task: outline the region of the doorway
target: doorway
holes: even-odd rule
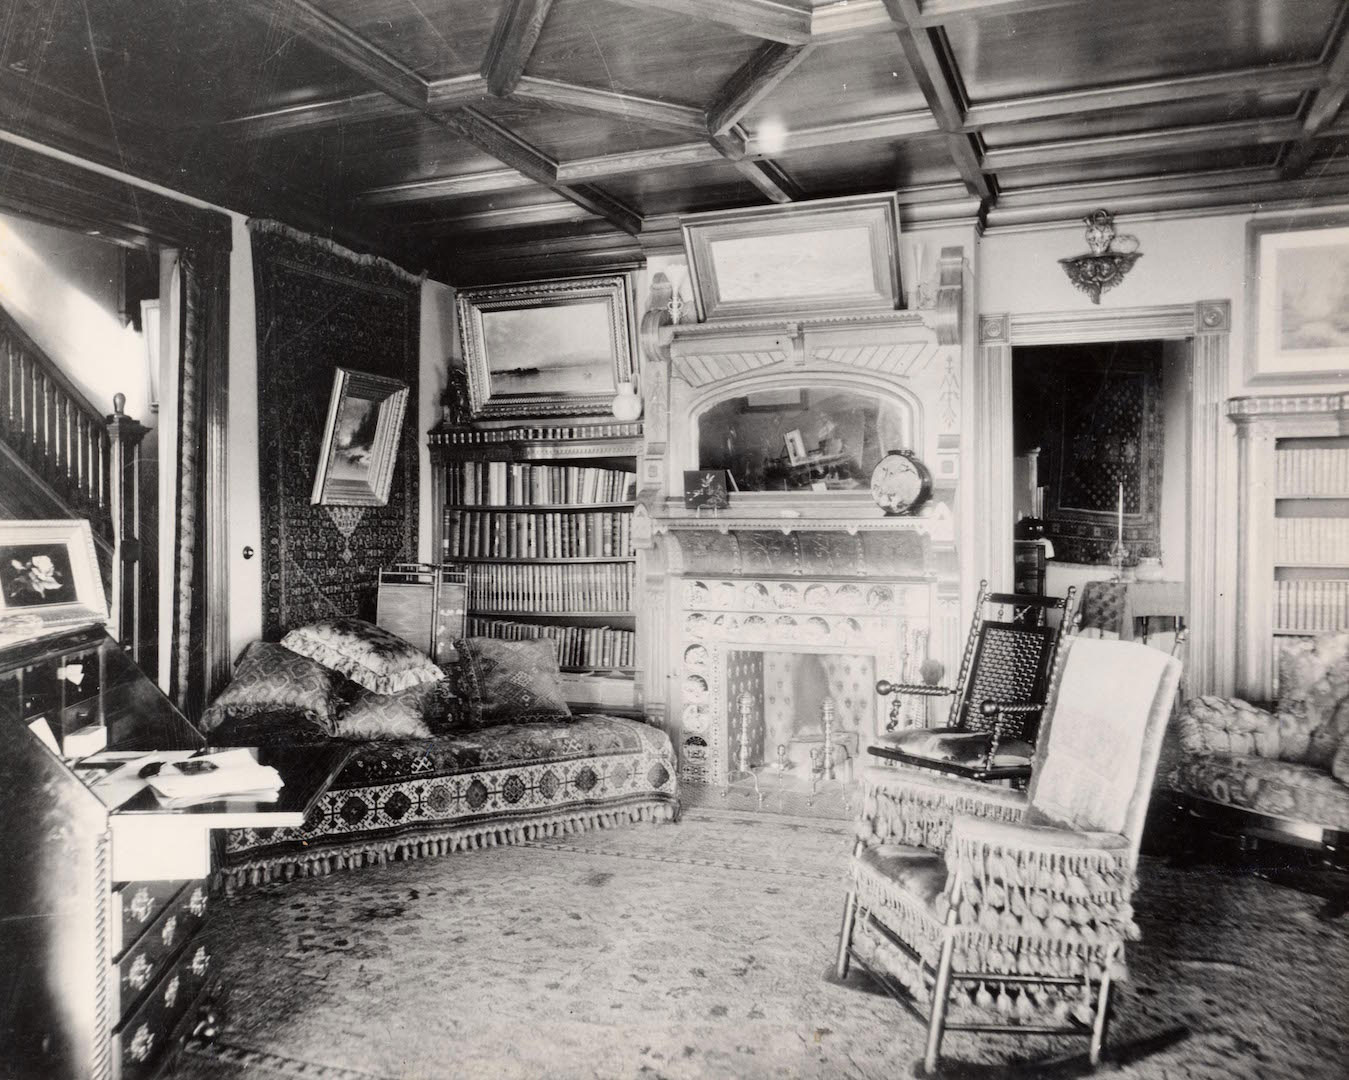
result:
[[[1188,546],[1186,494],[1189,465],[1188,373],[1190,364],[1189,341],[1143,340],[1015,346],[1012,350],[1013,491],[1018,587],[1033,592],[1026,567],[1042,565],[1038,591],[1060,597],[1073,585],[1081,596],[1086,583],[1113,575],[1112,555],[1119,544],[1125,577],[1184,584],[1187,572]],[[1034,558],[1032,544],[1038,546],[1043,561]]]

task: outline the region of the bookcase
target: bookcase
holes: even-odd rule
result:
[[[1228,410],[1239,431],[1240,586],[1238,593],[1238,629],[1239,635],[1238,690],[1252,699],[1269,701],[1277,697],[1279,644],[1290,639],[1349,629],[1349,395],[1291,395],[1233,399]]]
[[[641,425],[610,423],[508,428],[436,428],[429,437],[433,474],[434,555],[437,561],[465,568],[468,593],[467,634],[510,639],[546,637],[556,642],[565,691],[573,705],[635,711],[639,681],[634,602],[640,578],[632,531]]]

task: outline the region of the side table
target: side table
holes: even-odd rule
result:
[[[1157,618],[1172,619],[1177,633],[1183,630],[1186,613],[1186,588],[1184,582],[1168,581],[1088,581],[1083,588],[1080,627],[1114,632],[1123,640],[1135,640],[1141,627],[1141,638],[1146,644],[1152,631],[1151,620]]]

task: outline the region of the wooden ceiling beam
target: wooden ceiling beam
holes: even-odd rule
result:
[[[537,101],[564,109],[616,116],[646,125],[687,134],[706,135],[705,114],[697,108],[603,89],[588,87],[528,75],[520,77],[512,97]]]
[[[1035,95],[971,104],[965,112],[964,125],[967,130],[1103,111],[1187,101],[1195,98],[1255,94],[1297,93],[1324,86],[1327,81],[1326,69],[1319,62],[1245,69],[1181,77],[1149,80],[1083,89],[1055,94]]]
[[[417,74],[305,0],[243,0],[256,15],[277,22],[329,54],[387,95],[413,108],[507,166],[628,233],[636,234],[641,228],[641,216],[606,193],[589,185],[573,187],[558,182],[557,163],[514,133],[469,107],[438,113],[430,104],[430,85]]]
[[[504,97],[512,93],[522,76],[539,37],[553,0],[506,0],[497,19],[480,71],[492,95]]]
[[[1080,5],[1094,0],[922,0],[919,12],[922,26],[936,26],[961,18],[976,18],[992,15],[1006,15]]]
[[[569,200],[489,209],[464,213],[434,214],[414,219],[401,219],[391,225],[395,232],[414,232],[428,227],[458,231],[481,231],[537,225],[590,220],[594,215]]]
[[[652,169],[675,168],[710,164],[724,160],[724,156],[708,142],[700,141],[647,150],[596,156],[559,163],[557,176],[562,183],[574,183],[644,172]]]
[[[570,185],[560,182],[556,162],[508,129],[473,109],[467,108],[437,116],[438,122],[495,159],[627,232],[634,234],[640,230],[641,216],[607,194],[590,185]]]
[[[812,13],[809,6],[784,0],[611,0],[617,4],[631,8],[653,9],[666,13],[683,15],[726,27],[746,35],[789,44],[806,44],[811,38]]]
[[[891,20],[883,0],[834,0],[834,2],[813,9],[811,20],[811,36],[813,42],[838,41],[863,36],[879,30],[890,30]]]
[[[984,154],[984,168],[991,172],[1110,158],[1128,159],[1150,154],[1161,154],[1258,145],[1284,142],[1297,137],[1300,128],[1296,120],[1237,121],[1081,139],[1071,139],[991,149]]]
[[[428,106],[427,83],[418,74],[306,0],[242,0],[254,14],[274,26],[289,31],[334,58],[369,83],[402,104],[421,110]]]
[[[1338,39],[1333,35],[1325,53],[1327,81],[1312,98],[1303,117],[1301,134],[1285,153],[1282,169],[1284,178],[1295,179],[1303,176],[1312,159],[1313,140],[1334,122],[1349,95],[1349,31],[1345,25],[1349,15],[1342,9],[1337,27]]]
[[[490,194],[538,186],[537,182],[511,169],[503,169],[448,176],[389,185],[363,190],[354,197],[357,203],[372,206],[387,206],[411,204],[455,198],[473,194]]]
[[[941,130],[929,111],[921,109],[881,117],[813,127],[787,130],[783,136],[781,146],[771,149],[763,146],[760,139],[752,135],[747,138],[746,150],[749,156],[766,156],[771,153],[782,154],[817,148],[880,140],[897,140],[935,133]]]
[[[756,161],[742,159],[733,163],[738,171],[772,202],[783,204],[799,201],[804,198],[804,193],[781,167],[772,161]]]
[[[949,154],[972,195],[989,199],[993,189],[986,177],[975,142],[964,130],[965,96],[954,73],[954,67],[938,48],[936,33],[922,26],[917,0],[885,0],[885,4],[909,66],[940,129],[947,134],[946,142]]]
[[[787,45],[777,42],[769,42],[760,46],[750,58],[729,78],[707,110],[707,128],[713,135],[722,135],[728,131],[761,100],[771,92],[809,53],[811,45]]]
[[[313,101],[227,119],[217,125],[219,131],[240,139],[262,139],[320,127],[368,122],[407,114],[408,106],[391,98],[383,91],[377,91]],[[426,84],[426,105],[433,109],[456,108],[477,100],[487,94],[486,82],[478,73],[431,81]]]

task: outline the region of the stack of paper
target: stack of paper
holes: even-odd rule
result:
[[[148,782],[156,794],[170,806],[229,797],[245,797],[262,800],[275,799],[284,782],[274,767],[260,765],[246,748],[164,764]],[[202,762],[213,764],[216,768],[205,771],[184,771]]]

